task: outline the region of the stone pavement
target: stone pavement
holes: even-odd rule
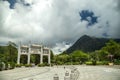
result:
[[[76,66],[78,69],[80,74],[79,75],[79,79],[77,80],[120,80],[120,69],[111,68],[107,67],[97,66]]]
[[[11,70],[1,71],[0,74],[0,78],[1,78],[4,80],[16,80],[23,79],[27,77],[31,77],[37,75],[39,75],[46,72],[50,70],[49,68],[43,68],[36,67],[32,68],[18,68]],[[0,79],[0,80],[1,80],[2,79]]]
[[[70,73],[71,72],[70,67],[72,66],[66,66],[65,70],[64,67],[64,66],[56,66],[52,67],[40,67],[24,68],[26,67],[21,68],[17,68],[12,70],[0,71],[0,80],[53,80],[54,74],[56,74],[57,73],[59,77],[59,80],[64,80],[65,72],[68,71]],[[110,68],[111,67],[95,66],[73,66],[76,67],[79,72],[79,76],[78,80],[120,80],[120,69]]]

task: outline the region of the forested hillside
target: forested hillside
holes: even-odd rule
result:
[[[80,50],[86,52],[92,52],[96,50],[98,50],[105,46],[107,42],[111,41],[109,40],[114,40],[116,42],[120,42],[120,39],[116,39],[106,38],[100,38],[92,37],[85,35],[81,37],[79,37],[81,38],[77,40],[71,47],[66,50],[66,53],[69,53],[67,54],[71,53],[76,50]]]

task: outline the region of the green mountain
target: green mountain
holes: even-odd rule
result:
[[[80,50],[86,52],[93,52],[93,51],[101,49],[104,45],[105,46],[106,43],[110,40],[111,40],[111,38],[99,38],[88,36],[89,35],[85,35],[81,37],[71,46],[71,47],[66,50],[66,53],[71,53],[76,50]],[[112,39],[113,40],[117,42],[120,42],[120,39]]]

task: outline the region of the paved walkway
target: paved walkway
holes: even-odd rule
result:
[[[12,70],[0,71],[0,80],[53,80],[54,73],[55,74],[57,73],[58,74],[60,79],[58,80],[64,80],[64,76],[66,71],[68,71],[70,73],[71,70],[70,69],[71,66],[66,66],[68,67],[64,69],[64,66],[55,67],[57,66],[53,67],[40,67],[24,68],[25,67],[21,68],[17,68]],[[79,73],[79,77],[78,80],[120,80],[120,69],[110,68],[110,67],[94,66],[73,66],[77,68],[80,74]]]
[[[120,69],[111,68],[109,67],[95,66],[76,66],[78,69],[80,73],[79,76],[79,80],[120,80]]]

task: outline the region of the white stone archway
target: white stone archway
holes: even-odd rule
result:
[[[19,45],[18,47],[18,51],[17,64],[20,64],[20,59],[21,55],[27,55],[28,59],[27,57],[27,64],[30,64],[30,55],[35,54],[39,54],[40,56],[40,64],[44,63],[43,62],[43,56],[48,56],[48,64],[52,63],[51,62],[50,55],[50,49],[47,47],[43,47],[42,45],[34,44],[29,44],[28,46],[26,45]]]

